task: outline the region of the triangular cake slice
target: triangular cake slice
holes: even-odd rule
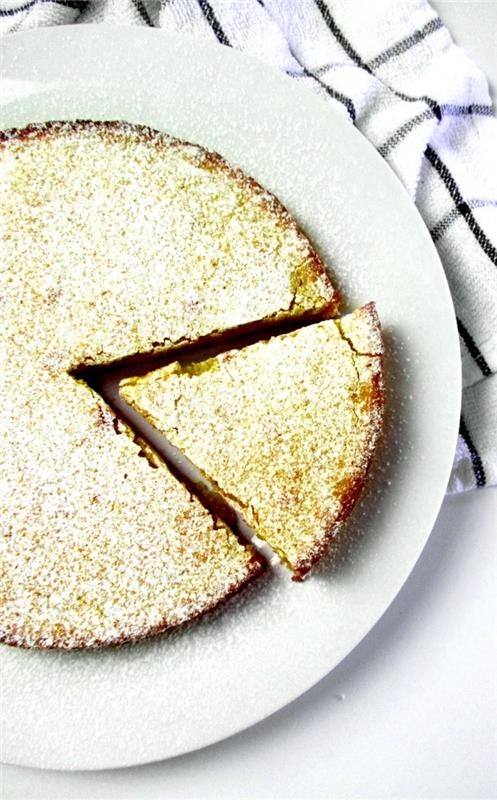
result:
[[[121,395],[190,459],[226,499],[238,509],[260,538],[266,541],[293,571],[296,578],[301,578],[321,556],[349,514],[361,490],[381,430],[383,407],[382,370],[382,343],[376,310],[372,303],[339,320],[327,320],[196,363],[176,362],[138,378],[128,378],[121,383]]]

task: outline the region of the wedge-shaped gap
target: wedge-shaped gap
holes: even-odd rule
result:
[[[244,511],[256,517],[256,510],[228,492],[225,487],[196,467],[194,463],[167,438],[168,432],[164,433],[137,410],[127,403],[120,391],[121,382],[127,378],[137,378],[175,362],[179,362],[181,370],[190,375],[200,374],[213,358],[229,350],[241,351],[252,344],[264,342],[271,338],[278,338],[285,333],[297,332],[322,319],[301,318],[248,333],[236,331],[236,335],[224,335],[173,349],[159,357],[148,359],[147,354],[137,355],[120,364],[115,363],[96,368],[80,369],[73,372],[74,377],[85,380],[105,401],[134,434],[151,466],[157,466],[160,460],[166,464],[173,473],[186,487],[211,513],[229,526],[243,543],[251,543],[269,563],[282,562],[293,569],[285,554],[262,539],[243,517]],[[356,383],[360,384],[360,377],[355,358],[362,355],[344,329],[342,319],[330,319],[329,323],[337,332],[340,340],[347,344],[356,376]],[[379,335],[374,308],[371,304],[360,310],[362,320],[367,319]],[[373,355],[380,357],[382,341],[378,339],[379,351]],[[298,570],[295,579],[301,579],[305,573]],[[358,421],[355,405],[352,410]]]
[[[140,377],[152,371],[176,361],[184,362],[203,361],[233,349],[241,349],[251,344],[300,329],[330,317],[325,311],[304,313],[298,318],[281,318],[277,316],[236,328],[220,332],[214,331],[193,341],[183,340],[176,342],[151,342],[151,350],[127,355],[120,359],[112,360],[97,366],[81,363],[68,371],[73,377],[83,380],[100,392],[98,385],[105,383],[109,374],[117,375],[120,379],[127,377]]]
[[[294,331],[328,318],[326,311],[304,313],[298,318],[282,318],[278,315],[263,321],[220,333],[214,332],[199,340],[168,344],[153,341],[152,347],[160,348],[155,351],[131,354],[120,359],[96,366],[81,364],[70,370],[69,374],[77,380],[83,381],[102,398],[116,416],[115,423],[116,435],[123,432],[119,426],[119,419],[132,432],[151,468],[156,467],[163,461],[173,474],[204,506],[213,516],[227,524],[243,544],[251,544],[266,562],[274,566],[282,563],[282,558],[267,542],[259,538],[243,517],[239,510],[229,503],[220,489],[211,481],[170,441],[124,400],[119,391],[119,384],[124,378],[139,377],[176,361],[182,364],[196,364],[233,349],[242,349],[251,344]]]

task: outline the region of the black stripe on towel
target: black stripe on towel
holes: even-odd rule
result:
[[[205,18],[209,24],[219,42],[220,43],[227,46],[231,46],[231,44],[215,14],[212,7],[208,1],[209,0],[198,0],[198,4]]]
[[[425,156],[440,176],[456,206],[458,211],[465,220],[473,235],[483,251],[493,263],[497,266],[497,249],[490,241],[485,233],[476,220],[469,205],[465,202],[457,184],[447,167],[441,160],[437,153],[428,145],[425,151]]]
[[[491,372],[490,368],[483,355],[480,351],[471,335],[467,330],[461,321],[457,318],[457,325],[459,334],[471,356],[479,367],[482,373],[485,377],[489,376]]]
[[[30,0],[30,1],[21,6],[19,6],[13,9],[4,9],[0,8],[0,17],[13,17],[20,13],[27,11],[39,4],[51,4],[74,9],[83,9],[88,4],[88,0]]]
[[[461,415],[459,432],[467,446],[469,451],[477,487],[483,487],[486,483],[486,478],[484,469],[481,458],[473,443],[465,423],[463,416]]]
[[[378,148],[378,152],[384,157],[406,137],[408,133],[419,125],[426,119],[435,116],[440,123],[443,116],[470,116],[479,115],[492,116],[493,111],[491,106],[478,105],[460,106],[444,104],[439,105],[430,98],[414,98],[428,103],[429,109],[425,110],[403,124]]]
[[[431,109],[426,109],[416,116],[407,121],[401,126],[378,148],[378,151],[384,158],[406,137],[408,133],[418,126],[425,120],[433,118],[433,113]]]
[[[392,58],[402,54],[418,44],[428,36],[443,27],[443,23],[439,17],[435,17],[429,21],[421,28],[416,30],[411,34],[386,49],[374,58],[368,62],[370,69],[374,70],[378,67],[387,62]]]
[[[0,9],[0,16],[3,17],[13,16],[24,11],[28,10],[37,4],[37,0],[31,0],[31,1],[22,6],[18,7],[14,9]]]
[[[331,13],[324,0],[314,0],[327,26],[335,38],[347,54],[356,64],[370,73],[372,73],[372,71],[368,65],[362,60],[360,56],[347,39],[338,26],[332,16]]]
[[[491,105],[479,104],[460,105],[452,104],[441,104],[440,108],[443,116],[447,115],[450,116],[469,116],[473,115],[489,116],[493,116],[493,108]]]
[[[144,4],[142,0],[132,0],[133,5],[146,25],[150,27],[154,27],[153,23]]]
[[[438,241],[447,232],[450,227],[459,217],[459,213],[457,208],[453,208],[430,230],[430,234],[434,242]],[[483,199],[472,199],[466,201],[471,209],[477,208],[496,207],[497,209],[497,200]]]

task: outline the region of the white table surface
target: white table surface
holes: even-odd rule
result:
[[[497,798],[497,488],[446,499],[427,546],[408,581],[387,612],[361,644],[338,667],[310,691],[278,713],[254,727],[219,744],[176,759],[135,768],[93,773],[65,773],[4,766],[1,773],[0,796],[3,800],[173,800],[313,800],[319,798],[434,798],[477,798],[483,800]],[[496,98],[497,80],[497,0],[440,0],[432,3],[457,40],[487,74]]]

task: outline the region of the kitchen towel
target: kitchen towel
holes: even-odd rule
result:
[[[0,0],[0,33],[18,32],[48,25],[101,22],[143,25],[200,36],[245,51],[312,89],[334,106],[369,139],[400,178],[426,223],[443,264],[455,306],[460,339],[463,377],[462,411],[458,443],[448,491],[453,493],[497,483],[497,126],[485,77],[453,40],[432,6],[422,0],[284,0],[47,0]]]

